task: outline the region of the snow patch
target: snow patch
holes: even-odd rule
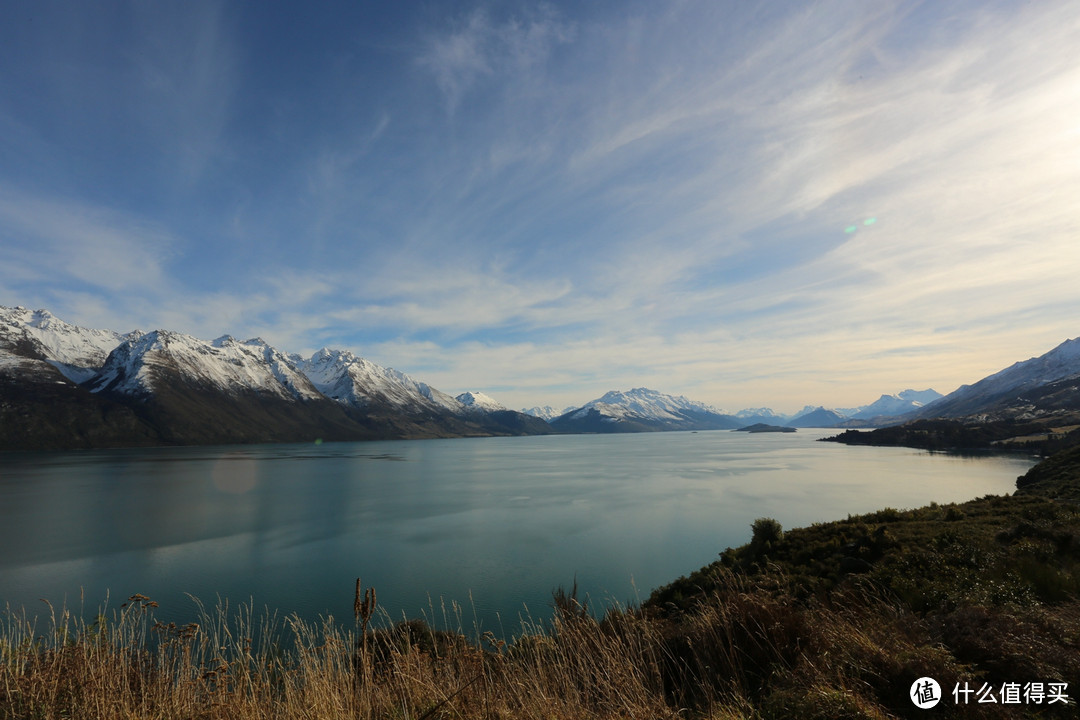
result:
[[[462,404],[452,397],[399,371],[381,366],[347,351],[322,348],[297,366],[321,393],[344,404],[363,407],[376,402],[386,403],[399,408],[410,408],[445,413],[460,413],[463,409]]]
[[[104,366],[89,385],[93,393],[106,389],[127,394],[145,394],[155,391],[155,384],[163,378],[168,382],[178,375],[180,380],[232,392],[249,391],[289,399],[311,400],[321,398],[320,393],[286,356],[260,340],[240,342],[227,335],[208,342],[185,334],[162,330],[157,330],[121,343],[109,356]]]
[[[0,306],[0,336],[12,343],[22,340],[30,341],[45,359],[70,380],[80,383],[90,379],[104,364],[110,352],[124,341],[142,335],[137,330],[123,335],[114,331],[85,328],[67,323],[45,310],[30,310],[21,306],[11,307]]]
[[[455,398],[463,407],[466,412],[481,412],[485,413],[489,412],[504,411],[509,409],[481,391],[476,392],[466,392],[459,395]]]

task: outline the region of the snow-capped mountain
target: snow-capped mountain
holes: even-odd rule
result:
[[[805,407],[788,417],[789,420],[798,418],[823,408],[823,406],[819,405],[806,405]]]
[[[460,394],[455,398],[463,407],[466,412],[474,413],[478,412],[487,413],[509,410],[507,408],[486,394],[478,391],[474,392],[471,391]]]
[[[966,385],[921,409],[915,416],[919,418],[940,417],[960,417],[982,413],[1000,413],[1011,416],[1023,413],[1038,414],[1077,402],[1069,399],[1069,380],[1080,380],[1080,338],[1067,340],[1043,355],[1018,362],[971,385]],[[1049,405],[1043,401],[1044,389],[1055,385],[1054,401]]]
[[[193,384],[230,393],[247,392],[289,399],[315,400],[323,397],[287,357],[258,338],[242,342],[226,335],[209,343],[185,334],[162,330],[155,331],[123,341],[109,355],[102,367],[86,384],[93,393],[105,391],[130,395],[149,395],[166,385]]]
[[[919,410],[926,405],[942,397],[942,394],[932,389],[920,391],[909,389],[893,395],[884,394],[875,402],[856,409],[851,413],[843,413],[854,419],[873,419],[881,417],[895,417]]]
[[[364,408],[374,404],[384,404],[398,408],[414,408],[437,413],[460,413],[463,409],[462,404],[449,395],[394,369],[386,368],[350,352],[323,348],[306,360],[292,355],[293,360],[299,360],[298,367],[312,382],[317,389],[327,397],[358,408]]]
[[[550,406],[534,406],[534,407],[520,410],[523,413],[549,422],[562,415],[577,409],[577,406],[570,406],[565,408],[561,411],[556,410]]]
[[[125,340],[137,338],[142,334],[135,330],[124,335],[111,331],[85,328],[67,323],[45,310],[32,310],[19,306],[13,308],[0,306],[0,336],[9,342],[23,344],[24,354],[33,354],[57,368],[63,376],[75,383],[81,383],[92,377],[103,364],[111,350]]]
[[[565,432],[619,432],[673,429],[730,429],[740,426],[740,420],[710,405],[680,396],[673,396],[646,388],[636,388],[628,391],[611,391],[596,399],[551,421],[552,426]]]
[[[474,393],[475,408],[487,403],[489,412],[468,412],[460,401],[399,371],[383,367],[345,351],[321,350],[308,359],[286,355],[258,338],[242,342],[226,335],[210,342],[169,330],[122,334],[70,325],[42,310],[0,307],[0,449],[14,449],[278,441],[528,434],[552,432],[544,421],[508,410],[481,393]]]
[[[744,427],[757,424],[779,426],[783,424],[791,417],[775,412],[771,408],[747,408],[736,413],[735,416]]]
[[[689,400],[682,396],[673,396],[646,388],[636,388],[628,391],[610,391],[600,398],[593,400],[576,410],[574,414],[584,413],[591,408],[596,408],[606,415],[616,418],[630,416],[666,420],[680,420],[685,412],[709,413],[723,416],[723,411],[707,404]]]
[[[782,420],[788,417],[777,413],[770,408],[763,407],[761,408],[749,408],[741,410],[735,413],[735,417],[742,419],[753,418],[773,418],[777,420]]]
[[[799,428],[822,427],[831,427],[839,423],[844,421],[845,417],[835,410],[830,410],[820,406],[816,407],[808,406],[804,410],[791,419],[784,423],[786,426]]]
[[[530,408],[522,408],[521,412],[528,415],[539,418],[546,421],[549,421],[562,414],[550,406],[535,406]]]

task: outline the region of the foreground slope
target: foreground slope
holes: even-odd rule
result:
[[[914,717],[910,691],[916,678],[935,677],[944,692],[938,715],[968,718],[1076,717],[1080,668],[1080,559],[1080,449],[1079,445],[1039,464],[1018,480],[1019,489],[1011,496],[989,496],[963,503],[904,510],[890,509],[784,532],[771,518],[755,520],[750,544],[725,550],[718,561],[653,592],[644,608],[662,624],[678,663],[710,668],[700,698],[727,696],[749,717]],[[713,673],[739,678],[733,691],[709,679]],[[964,689],[983,690],[984,702],[965,701]]]

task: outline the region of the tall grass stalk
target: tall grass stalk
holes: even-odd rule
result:
[[[211,609],[197,602],[197,621],[186,625],[159,623],[154,617],[155,602],[138,594],[113,611],[104,610],[92,622],[62,608],[39,620],[8,609],[0,626],[0,718],[315,718],[557,718],[676,717],[676,712],[665,705],[658,663],[649,657],[659,646],[646,621],[622,610],[608,619],[557,616],[549,625],[524,619],[520,636],[508,644],[488,632],[484,647],[467,639],[461,628],[461,607],[443,607],[443,628],[421,621],[393,622],[384,614],[362,635],[328,617],[310,623],[295,615],[256,617],[250,603],[233,607],[224,599]]]

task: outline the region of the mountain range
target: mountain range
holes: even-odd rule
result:
[[[807,406],[795,414],[784,416],[767,407],[745,409],[732,414],[715,407],[680,396],[667,395],[647,388],[637,388],[627,391],[612,391],[578,408],[572,408],[548,420],[559,432],[634,432],[664,430],[690,430],[733,429],[758,424],[803,428],[836,426],[854,421],[861,425],[894,423],[898,417],[920,410],[925,404],[943,396],[932,389],[921,391],[907,390],[894,395],[883,395],[874,403],[850,409],[828,409],[822,406]]]
[[[383,367],[346,351],[321,349],[308,358],[285,354],[258,338],[241,342],[227,335],[209,342],[168,330],[122,334],[70,325],[44,310],[0,307],[0,450],[132,445],[261,442],[551,433],[553,429],[543,420],[495,405],[459,400],[399,371]]]
[[[842,425],[883,425],[930,417],[1024,417],[1080,408],[1080,339],[1068,340],[1044,355],[1014,365],[945,396],[933,390],[906,390],[857,408],[835,409],[809,405],[795,415],[783,415],[766,408],[752,408],[730,413],[704,403],[646,388],[610,392],[581,406],[557,411],[547,405],[514,412],[480,390],[451,396],[400,371],[384,367],[345,350],[321,349],[309,357],[281,352],[259,338],[241,341],[226,335],[209,342],[168,330],[122,333],[72,326],[45,310],[0,306],[0,450],[131,445],[294,441],[522,434],[734,429],[758,423],[792,427],[830,427]]]

